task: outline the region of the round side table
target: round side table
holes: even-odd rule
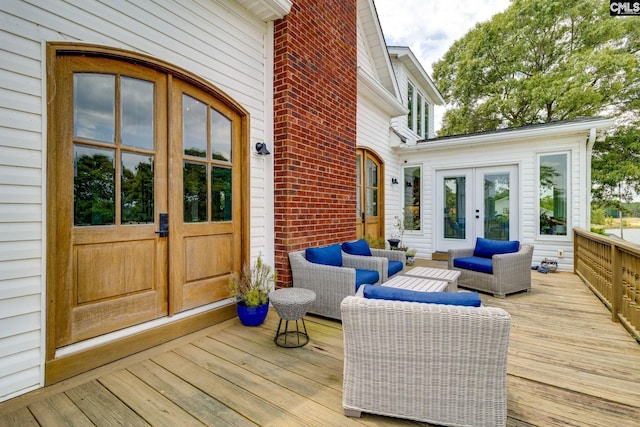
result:
[[[290,348],[301,347],[307,344],[309,339],[305,323],[303,318],[311,304],[315,301],[316,296],[314,292],[310,290],[301,288],[282,288],[271,292],[269,295],[269,300],[278,313],[280,320],[274,341],[278,346]],[[295,330],[289,330],[289,321],[295,321],[296,325]],[[281,332],[282,322],[285,321],[284,332]],[[301,320],[303,331],[299,329],[299,320]]]

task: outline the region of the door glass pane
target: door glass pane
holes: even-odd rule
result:
[[[115,76],[105,74],[83,73],[75,73],[73,77],[74,83],[74,137],[114,144],[115,138]]]
[[[463,176],[455,176],[453,177],[444,177],[445,211],[443,217],[444,222],[443,226],[444,230],[443,235],[445,238],[460,239],[466,239],[465,204],[465,194],[466,178]]]
[[[151,150],[154,148],[154,84],[150,82],[131,78],[121,77],[121,136],[122,144],[128,146]]]
[[[567,200],[568,174],[567,170],[568,158],[567,154],[557,154],[553,155],[544,155],[540,157],[540,227],[539,234],[567,236]]]
[[[367,216],[372,217],[378,216],[378,168],[376,163],[367,157],[366,161],[367,181],[367,195],[366,193],[367,201],[366,199],[367,207]]]
[[[184,154],[194,156],[206,158],[208,141],[207,134],[207,106],[198,100],[187,95],[183,95],[183,142]]]
[[[494,174],[484,174],[484,237],[495,240],[509,240],[509,208],[510,204],[509,183],[509,173],[498,173]]]
[[[360,154],[357,154],[356,159],[356,181],[357,179],[356,186],[356,218],[360,218],[362,210],[361,201],[362,182],[361,171],[361,161],[362,159]]]
[[[212,221],[232,221],[232,168],[212,167],[211,185],[212,215]]]
[[[184,213],[184,222],[203,222],[207,221],[207,165],[190,162],[184,162],[183,177]]]
[[[212,159],[215,160],[226,161],[230,162],[232,160],[231,156],[232,138],[231,125],[233,122],[211,107],[211,133]]]
[[[154,223],[154,171],[153,156],[128,153],[122,153],[121,178],[121,209],[122,223],[127,224]]]
[[[115,150],[92,148],[74,144],[74,225],[78,226],[93,225],[110,225],[115,223]]]

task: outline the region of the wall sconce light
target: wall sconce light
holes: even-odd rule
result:
[[[397,178],[392,178],[391,180],[391,184],[393,185],[397,185],[399,183]]]
[[[258,142],[255,146],[257,154],[262,155],[267,155],[272,154],[268,151],[266,143],[262,142]]]

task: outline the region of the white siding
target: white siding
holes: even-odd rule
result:
[[[394,232],[394,217],[401,214],[399,185],[391,185],[392,176],[396,178],[402,183],[401,172],[398,161],[390,146],[390,117],[384,113],[366,98],[358,95],[357,124],[357,147],[366,147],[374,151],[384,162],[384,171],[383,182],[385,194],[384,204],[385,224],[386,239]]]
[[[142,0],[75,0],[25,1],[2,1],[0,13],[0,401],[41,386],[43,379],[43,357],[45,270],[44,216],[47,208],[44,182],[46,150],[46,121],[44,44],[49,41],[75,41],[141,52],[173,64],[202,77],[240,103],[250,114],[251,150],[257,141],[272,140],[269,113],[266,104],[265,74],[270,73],[272,60],[265,48],[271,26],[249,14],[245,8],[231,0],[184,0],[177,2]],[[265,160],[251,156],[252,193],[251,204],[252,252],[264,252],[267,238],[265,200],[271,197],[260,184],[265,180]]]

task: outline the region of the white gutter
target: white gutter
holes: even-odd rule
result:
[[[533,128],[512,128],[503,130],[483,132],[476,134],[463,135],[426,140],[415,145],[410,146],[401,144],[400,149],[405,150],[415,150],[419,151],[424,150],[450,149],[458,146],[479,145],[489,145],[502,143],[508,141],[514,142],[520,140],[524,140],[549,136],[556,136],[562,134],[582,133],[588,130],[595,129],[606,129],[611,127],[614,123],[614,119],[602,119],[598,120],[593,120],[554,124],[552,123]]]

